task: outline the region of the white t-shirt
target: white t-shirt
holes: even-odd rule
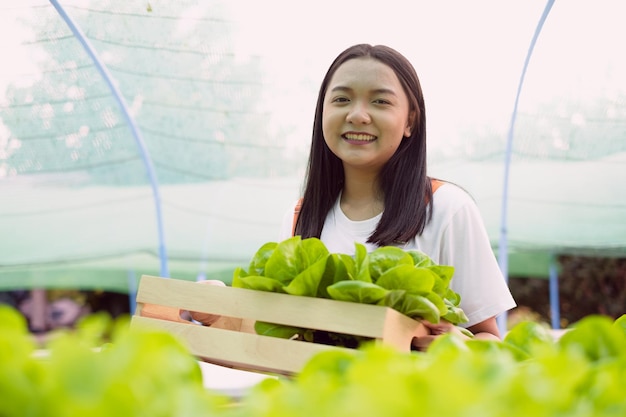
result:
[[[436,264],[453,266],[455,270],[450,287],[461,296],[461,307],[470,321],[462,326],[469,327],[517,306],[504,279],[490,244],[479,209],[468,193],[454,184],[445,183],[436,190],[433,199],[433,217],[424,229],[423,233],[400,247],[406,250],[416,249],[426,253]],[[321,235],[321,239],[331,253],[343,253],[354,255],[355,241],[364,244],[370,252],[377,246],[366,242],[367,238],[372,234],[382,214],[364,221],[353,221],[347,218],[339,206],[339,198],[328,214]],[[283,240],[291,237],[293,222],[293,209],[285,215],[279,238]]]

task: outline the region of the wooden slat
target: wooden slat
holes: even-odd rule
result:
[[[196,325],[190,325],[144,317],[134,316],[132,320],[133,326],[141,325],[154,327],[170,332],[178,337],[185,343],[192,354],[209,362],[242,370],[268,372],[289,375],[299,372],[309,359],[315,354],[323,351],[334,350],[350,350],[344,348],[246,333]]]
[[[240,369],[289,375],[298,372],[315,353],[332,349],[347,349],[314,343],[257,335],[250,326],[256,320],[298,327],[369,337],[403,351],[409,351],[413,337],[429,333],[421,323],[387,307],[361,304],[220,286],[204,285],[189,281],[143,275],[141,279],[137,295],[137,308],[132,321],[133,325],[151,325],[175,334],[186,343],[192,354],[206,361]],[[208,327],[192,323],[181,318],[180,310],[195,311],[223,316],[219,321]]]
[[[421,324],[387,307],[324,299],[295,296],[237,288],[208,285],[201,285],[196,282],[143,275],[139,286],[137,302],[169,306],[189,310],[238,318],[262,321],[292,326],[350,334],[381,339],[390,331],[389,326],[402,328],[415,330]]]

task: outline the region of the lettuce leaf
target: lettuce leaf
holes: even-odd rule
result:
[[[380,247],[369,253],[369,270],[372,281],[375,282],[387,271],[400,265],[414,266],[414,262],[412,256],[408,253],[400,248],[392,246],[386,246],[384,247]]]
[[[431,292],[436,279],[439,277],[427,268],[416,268],[412,265],[404,264],[389,268],[379,277],[376,283],[381,286],[388,289],[403,289],[412,294],[419,294],[423,295]]]
[[[389,291],[378,285],[368,282],[352,280],[338,282],[328,287],[327,290],[332,299],[343,301],[348,301],[369,304],[377,304]]]
[[[326,270],[327,258],[321,258],[315,263],[298,274],[288,285],[284,287],[284,291],[289,294],[294,295],[315,297],[318,292],[318,288]]]

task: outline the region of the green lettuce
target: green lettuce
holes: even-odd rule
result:
[[[241,288],[378,305],[392,308],[414,319],[423,319],[435,323],[443,319],[457,325],[467,321],[467,317],[460,307],[460,296],[449,287],[454,271],[453,266],[437,265],[424,253],[414,250],[405,250],[392,246],[380,247],[368,253],[364,245],[355,243],[355,256],[343,254],[330,253],[322,241],[316,238],[303,239],[297,235],[281,242],[269,242],[261,246],[250,261],[248,271],[238,267],[234,273],[232,286]],[[333,344],[354,345],[354,340],[346,341],[343,336],[320,331],[300,329],[268,323],[258,323],[257,333],[286,338],[303,338],[304,333],[309,341],[328,341]]]

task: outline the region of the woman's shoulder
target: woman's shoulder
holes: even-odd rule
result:
[[[469,191],[459,185],[455,183],[446,181],[442,181],[441,185],[437,189],[434,194],[434,201],[437,202],[437,200],[444,201],[447,203],[455,203],[462,204],[473,203],[474,200]]]
[[[440,242],[439,238],[444,234],[449,235],[467,235],[481,229],[481,227],[474,227],[483,223],[482,217],[477,204],[469,192],[461,186],[453,183],[445,183],[436,191],[433,197],[432,212],[432,216],[426,226],[421,238],[424,241],[432,240],[435,242]],[[437,251],[437,248],[433,248],[432,251]]]
[[[432,213],[434,217],[450,219],[460,212],[472,213],[476,213],[478,209],[476,202],[468,190],[457,184],[450,182],[444,182],[437,190],[434,194],[433,199]]]

